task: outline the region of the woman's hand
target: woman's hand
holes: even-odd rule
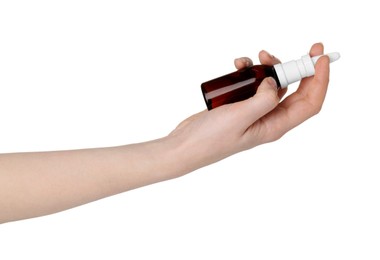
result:
[[[266,78],[262,83],[253,97],[240,102],[224,105],[210,111],[204,111],[194,115],[185,120],[170,134],[168,138],[173,138],[181,149],[182,159],[186,162],[187,172],[215,162],[238,152],[252,148],[259,145],[277,140],[287,132],[298,125],[319,112],[322,106],[326,93],[329,80],[329,60],[328,56],[322,56],[315,66],[315,75],[302,80],[297,90],[280,102],[287,89],[277,90],[275,82],[272,78]],[[273,65],[280,62],[277,58],[262,50],[259,55],[261,64]],[[239,69],[252,65],[252,61],[246,57],[235,60],[235,66]],[[318,43],[311,46],[310,55],[314,56],[323,54],[323,45]]]

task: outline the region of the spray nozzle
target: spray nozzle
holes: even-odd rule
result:
[[[313,62],[314,66],[315,65],[318,59],[323,56],[328,56],[330,60],[330,64],[331,63],[339,59],[340,57],[340,53],[336,52],[332,52],[334,53],[330,53],[323,55],[315,56],[311,58]]]

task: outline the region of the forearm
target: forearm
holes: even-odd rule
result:
[[[29,153],[7,154],[0,155],[0,223],[50,214],[84,204],[105,197],[146,185],[180,176],[188,171],[184,164],[177,163],[181,153],[178,144],[171,138],[164,138],[148,142],[117,147],[78,150],[66,151]]]

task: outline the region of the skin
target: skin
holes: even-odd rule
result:
[[[277,90],[273,78],[266,78],[259,87],[256,95],[249,99],[237,103],[225,105],[209,111],[203,111],[188,118],[178,125],[168,136],[147,142],[116,147],[50,152],[0,154],[0,223],[8,222],[51,214],[119,193],[158,182],[182,176],[197,169],[216,162],[234,154],[278,139],[290,130],[320,112],[326,93],[329,80],[329,58],[323,55],[317,62],[314,76],[302,80],[297,90],[281,101],[287,89]],[[277,58],[262,50],[258,55],[262,64],[273,65],[280,62]],[[252,61],[248,58],[235,59],[235,66],[239,69],[252,65]],[[323,44],[317,43],[312,46],[310,52],[311,56],[323,54]]]

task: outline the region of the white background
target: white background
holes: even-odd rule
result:
[[[331,77],[328,95],[321,113],[274,143],[258,147],[192,173],[182,178],[135,190],[54,215],[0,225],[0,259],[313,259],[380,259],[380,252],[379,101],[379,19],[376,1],[185,1],[86,1],[82,0],[50,1],[0,1],[0,153],[11,152],[71,149],[120,145],[159,138],[169,133],[181,120],[205,108],[199,83],[234,70],[233,58],[250,55],[257,64],[257,53],[264,48],[285,61],[303,56],[314,42],[324,41],[327,52],[340,51],[342,58],[331,66]]]

